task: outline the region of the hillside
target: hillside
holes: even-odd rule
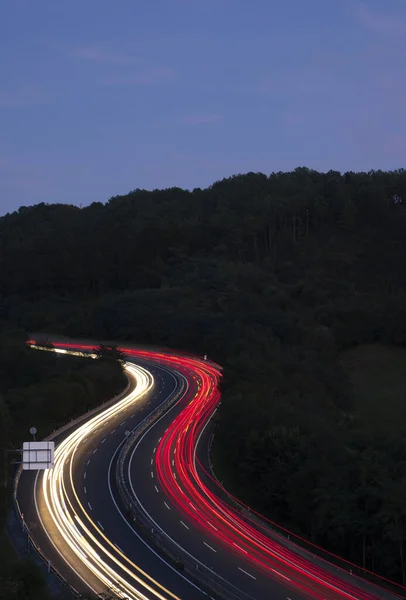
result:
[[[0,326],[64,334],[165,345],[207,355],[224,365],[223,397],[214,452],[229,488],[246,491],[244,499],[261,511],[317,543],[364,566],[405,583],[406,487],[401,465],[406,461],[406,433],[400,428],[385,434],[374,430],[360,418],[351,379],[341,360],[342,352],[362,344],[406,345],[406,171],[323,174],[301,167],[289,173],[239,175],[190,192],[176,188],[151,191],[139,190],[82,209],[66,205],[37,205],[0,218]]]

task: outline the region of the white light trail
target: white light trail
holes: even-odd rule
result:
[[[154,379],[149,372],[141,367],[126,363],[125,367],[126,373],[136,381],[135,388],[117,403],[98,414],[79,427],[58,445],[55,451],[55,460],[54,469],[43,471],[42,482],[42,490],[47,511],[63,540],[75,556],[98,578],[100,582],[113,590],[118,596],[136,600],[148,600],[152,598],[163,600],[171,599],[181,600],[135,564],[107,538],[100,526],[94,522],[79,500],[74,481],[74,460],[76,451],[80,443],[94,433],[96,429],[107,427],[113,419],[143,397],[154,386]],[[74,557],[60,545],[58,551],[74,569]],[[69,354],[83,354],[68,351]],[[76,511],[73,505],[73,500],[76,504]]]

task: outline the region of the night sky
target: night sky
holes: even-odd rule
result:
[[[60,202],[84,205],[138,188],[205,187],[224,177],[249,171],[271,172],[305,166],[322,171],[341,170],[397,169],[406,165],[406,0],[251,0],[12,0],[1,5],[0,71],[0,214],[40,202]]]

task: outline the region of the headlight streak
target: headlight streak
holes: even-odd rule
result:
[[[186,393],[182,402],[184,408],[175,418],[160,439],[156,449],[155,465],[158,480],[164,492],[174,505],[195,525],[227,548],[231,552],[273,579],[281,577],[307,597],[330,600],[340,598],[363,600],[371,600],[378,597],[363,590],[354,577],[354,584],[346,582],[345,571],[341,570],[343,578],[328,570],[333,565],[325,561],[326,569],[275,540],[279,535],[267,532],[264,526],[244,517],[227,503],[213,493],[202,480],[198,473],[198,465],[205,471],[196,458],[196,449],[204,429],[210,420],[220,399],[218,384],[221,374],[221,368],[214,364],[191,356],[178,356],[170,353],[118,348],[128,355],[172,368],[188,380],[191,394]],[[94,350],[96,346],[65,343],[57,343],[60,347],[84,350],[85,355]],[[193,386],[198,389],[193,394]]]
[[[153,378],[146,369],[126,363],[126,371],[136,379],[136,388],[117,403],[91,419],[77,429],[58,445],[55,451],[55,468],[44,471],[42,479],[42,491],[47,510],[54,524],[65,542],[78,559],[106,586],[115,590],[116,594],[135,600],[148,600],[152,598],[181,600],[131,561],[113,544],[93,521],[81,503],[75,488],[74,477],[74,458],[79,445],[83,440],[101,426],[106,425],[109,421],[142,397],[151,389],[154,383]],[[105,562],[101,555],[105,556],[125,574],[126,578]],[[76,511],[71,501],[68,489],[69,485],[78,506]],[[138,584],[136,589],[128,580],[133,580]],[[88,528],[84,523],[83,518],[90,524]],[[63,550],[57,549],[63,556]],[[64,556],[65,560],[69,563],[68,557]],[[104,545],[95,535],[103,540]],[[82,515],[82,519],[78,516],[77,512]],[[141,589],[149,594],[144,594]]]

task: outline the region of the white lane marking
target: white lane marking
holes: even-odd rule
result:
[[[103,531],[104,531],[104,528],[100,522],[101,521],[97,521],[98,524]]]
[[[89,509],[92,510],[92,507],[89,501],[88,503]]]
[[[155,486],[156,492],[159,493],[159,491],[156,485]]]
[[[87,489],[85,485],[84,490],[85,494],[87,494]]]
[[[122,550],[118,545],[114,543],[114,544],[119,551],[124,554]]]
[[[206,522],[215,530],[218,531],[218,529],[209,521]]]
[[[97,447],[93,452],[94,455],[97,451]]]
[[[189,527],[181,520],[180,522],[185,528],[189,530]]]
[[[208,544],[205,542],[203,542],[208,548],[214,552],[217,552],[217,550],[216,550]]]
[[[86,479],[87,474],[85,471],[84,475],[84,479]]]
[[[158,441],[159,443],[161,441],[162,437],[163,436],[161,436]]]
[[[134,418],[135,416],[135,414],[133,414],[133,416],[132,414],[130,418]]]
[[[196,511],[197,510],[195,506],[190,502],[189,501],[190,506]]]
[[[116,508],[124,522],[138,539],[147,546],[152,553],[169,567],[173,571],[179,576],[189,583],[193,587],[202,593],[204,592],[200,588],[181,573],[167,561],[163,559],[161,555],[156,552],[151,545],[147,544],[145,541],[131,525],[120,510],[116,501],[113,495],[110,480],[111,477],[112,463],[122,444],[126,441],[124,439],[122,443],[117,449],[110,461],[108,472],[108,482],[110,495]],[[172,407],[153,424],[146,431],[138,442],[131,456],[128,472],[130,473],[133,456],[139,445],[148,433],[172,410],[178,405],[180,401],[172,406]],[[180,549],[184,551],[185,549],[181,547],[178,543],[161,529],[156,521],[151,518],[151,520],[159,531],[163,534]],[[187,552],[185,553],[202,567],[206,567],[203,563]],[[181,376],[185,383],[186,392],[189,389],[189,385],[187,380],[182,374]],[[139,501],[138,497],[130,480],[131,489],[135,498]],[[149,513],[144,508],[144,512],[150,517]],[[226,581],[220,575],[221,581]],[[175,377],[168,371],[168,372],[175,380]]]
[[[115,429],[111,431],[110,435],[111,435],[117,430]]]
[[[174,466],[174,460],[172,460],[172,466]]]
[[[125,421],[124,421],[120,423],[120,427],[121,426],[125,424]]]
[[[246,571],[240,567],[237,568],[248,576],[255,580],[256,580],[256,577],[255,577],[251,574]]]
[[[206,428],[209,424],[210,423],[210,419],[208,419],[205,425],[201,431],[198,437],[197,442],[194,448],[194,463],[196,460],[196,450],[199,443],[200,439]],[[241,570],[251,577],[256,578],[239,567],[240,571]],[[213,413],[212,412],[211,419],[217,410],[217,407]],[[339,592],[339,589],[334,586],[333,587],[334,589]],[[316,576],[316,580],[322,581],[320,578]],[[134,489],[132,485],[132,490],[134,494]],[[356,600],[355,597],[351,596],[354,600]],[[309,573],[307,574],[311,574],[306,571],[305,569],[304,572]],[[153,425],[152,424],[151,429],[155,426]],[[138,446],[139,444],[141,442],[138,442]],[[155,521],[153,522],[157,525]],[[284,576],[282,575],[282,577],[286,577]],[[145,432],[144,437],[146,434]],[[197,560],[196,557],[195,560]],[[292,564],[294,563],[289,563]]]
[[[106,439],[107,438],[104,438],[101,443],[103,443],[101,444],[105,443]]]
[[[151,471],[151,476],[153,479],[154,476],[153,471]]]
[[[170,510],[170,506],[165,502],[164,503],[168,510]]]
[[[156,446],[153,451],[154,454],[156,451]]]
[[[90,462],[90,458],[87,462],[87,464],[88,466]]]
[[[153,458],[151,458],[151,463],[150,463],[152,466],[153,462]]]
[[[239,545],[234,542],[233,541],[233,545],[246,554],[248,554],[248,552],[244,549],[239,546]]]
[[[173,476],[176,481],[176,476],[175,472],[173,472]]]
[[[284,575],[278,571],[272,568],[271,569],[274,573],[275,571],[275,573],[288,581],[290,581],[292,580],[288,577]]]

